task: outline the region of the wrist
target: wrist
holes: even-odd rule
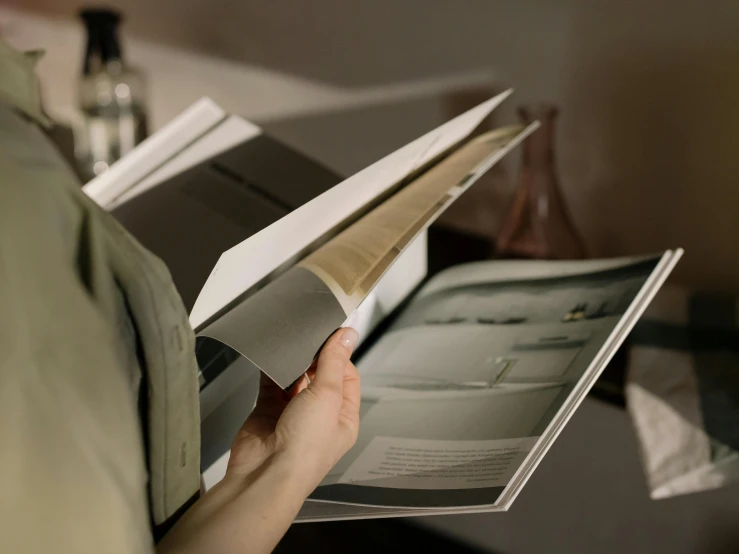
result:
[[[268,467],[264,470],[264,478],[279,481],[285,489],[301,496],[301,503],[309,496],[322,480],[323,476],[313,457],[302,455],[300,453],[289,450],[281,450],[274,453],[267,463]]]
[[[299,497],[301,502],[311,493],[320,481],[313,477],[318,473],[306,457],[290,450],[274,450],[253,463],[230,467],[221,483],[224,488],[228,488],[235,495],[263,485],[270,488],[278,497],[284,492],[293,497]]]
[[[298,445],[295,440],[288,447],[276,449],[273,455],[274,463],[279,467],[285,466],[285,471],[290,472],[289,478],[304,489],[306,497],[318,486],[331,469],[335,463],[319,445]]]

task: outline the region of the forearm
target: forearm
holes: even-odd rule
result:
[[[275,454],[248,474],[229,474],[190,509],[159,545],[158,552],[172,554],[196,553],[208,552],[214,554],[259,554],[271,552],[294,519],[313,485],[301,479],[299,461],[282,454]]]

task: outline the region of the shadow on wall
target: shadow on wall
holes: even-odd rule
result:
[[[126,34],[185,49],[348,88],[358,88],[437,77],[488,67],[492,56],[521,40],[521,30],[532,22],[556,19],[569,0],[527,0],[525,9],[518,9],[515,2],[460,2],[456,0],[352,0],[323,0],[319,3],[296,0],[283,0],[278,3],[225,0],[158,0],[110,0],[107,4],[117,7],[124,13]],[[68,18],[74,17],[81,0],[5,0],[10,6]]]
[[[442,112],[438,95],[427,95],[400,101],[389,101],[368,106],[362,106],[318,113],[256,122],[270,135],[331,167],[347,177],[432,129],[441,122]],[[402,124],[391,125],[400,120]]]
[[[696,285],[722,288],[739,286],[739,71],[739,43],[738,39],[732,47],[716,51],[684,50],[677,43],[671,51],[647,54],[639,47],[623,49],[609,56],[602,56],[579,68],[572,87],[577,91],[569,100],[581,125],[589,127],[592,143],[586,150],[596,158],[588,161],[592,170],[584,183],[575,166],[565,168],[565,185],[580,181],[572,190],[586,193],[578,196],[568,195],[577,219],[594,252],[605,255],[651,251],[678,246],[686,247],[686,258],[679,269],[678,278]]]

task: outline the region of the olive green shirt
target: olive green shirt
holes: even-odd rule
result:
[[[0,40],[0,522],[0,552],[111,553],[149,552],[153,548],[152,529],[167,523],[199,489],[199,409],[194,339],[185,311],[165,266],[83,193],[79,183],[42,130],[48,122],[39,107],[37,85],[33,71],[36,56],[17,53]]]

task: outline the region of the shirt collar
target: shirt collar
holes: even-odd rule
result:
[[[40,89],[38,79],[35,72],[35,66],[37,62],[43,55],[43,51],[35,51],[24,53],[14,49],[0,38],[0,101],[12,106],[45,127],[51,126],[51,122],[42,111],[40,96]]]

